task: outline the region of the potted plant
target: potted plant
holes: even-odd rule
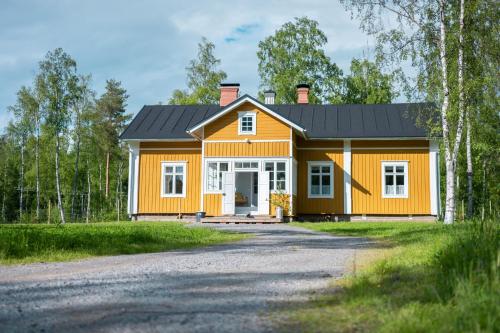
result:
[[[286,192],[282,190],[279,190],[271,194],[271,204],[275,206],[276,208],[275,210],[276,218],[283,220],[283,216],[284,210],[288,208],[289,206],[289,196]]]

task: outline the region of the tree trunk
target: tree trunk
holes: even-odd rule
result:
[[[36,183],[36,218],[38,222],[40,219],[40,175],[39,154],[39,145],[40,137],[39,120],[37,117],[36,124],[37,129],[36,127],[37,134],[35,146],[35,151]]]
[[[19,216],[20,222],[22,219],[23,207],[23,203],[24,183],[24,163],[25,165],[24,158],[25,141],[23,137],[21,145],[21,162],[20,179],[20,183],[19,188],[20,192],[19,203]]]
[[[466,147],[467,169],[467,217],[472,219],[473,213],[473,169],[471,149],[471,131],[470,112],[467,112],[467,122],[466,127],[467,125],[466,138]]]
[[[110,158],[110,154],[109,150],[106,154],[106,163],[105,186],[105,197],[108,198],[109,194],[109,176]]]
[[[88,166],[88,160],[87,163],[87,181],[88,189],[87,200],[86,219],[86,223],[89,223],[90,208],[91,192],[91,185],[90,170]]]
[[[61,193],[60,178],[59,158],[60,146],[60,142],[59,133],[56,133],[56,143],[55,160],[56,182],[56,187],[58,203],[58,207],[60,214],[61,220],[61,224],[65,224],[65,218],[63,206]]]
[[[72,188],[71,212],[71,220],[74,221],[75,219],[75,200],[77,189],[77,184],[79,168],[79,163],[80,143],[80,136],[78,135],[77,134],[76,153],[73,181]]]
[[[8,162],[4,161],[3,184],[3,189],[2,208],[2,222],[6,223],[6,211],[5,207],[6,199],[6,191],[7,185],[6,187],[7,171],[7,163]]]

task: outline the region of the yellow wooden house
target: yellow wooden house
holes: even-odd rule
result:
[[[239,84],[221,84],[221,97],[219,105],[158,105],[144,106],[121,136],[130,148],[128,211],[132,218],[145,218],[149,216],[190,215],[205,211],[207,216],[275,216],[276,201],[284,202],[285,215],[291,216],[324,215],[330,217],[336,216],[348,219],[353,216],[437,216],[440,209],[439,188],[439,162],[437,141],[429,138],[424,128],[417,126],[416,115],[429,106],[425,104],[329,105],[313,105],[308,103],[308,85],[297,85],[297,103],[289,105],[274,104],[275,93],[267,90],[264,103],[248,95],[239,96]]]

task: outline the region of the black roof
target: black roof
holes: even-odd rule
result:
[[[326,138],[372,138],[427,137],[427,132],[425,128],[417,125],[417,116],[422,109],[428,109],[434,107],[430,104],[422,103],[399,103],[401,104],[335,105],[293,104],[289,105],[264,105],[268,108],[290,121],[305,129],[308,137],[317,139]],[[187,139],[192,138],[186,131],[223,110],[219,105],[149,105],[143,107],[119,138],[124,140],[137,139]],[[250,97],[246,95],[233,102],[229,106],[243,98]]]

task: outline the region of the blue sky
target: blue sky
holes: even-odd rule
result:
[[[107,78],[120,80],[129,93],[128,112],[136,114],[143,105],[166,101],[174,89],[186,87],[185,68],[196,53],[197,44],[203,35],[216,44],[216,56],[222,60],[221,68],[228,73],[228,82],[239,82],[243,93],[256,94],[259,84],[256,53],[258,42],[271,34],[284,23],[298,16],[307,16],[318,21],[321,28],[328,36],[327,54],[345,71],[353,57],[361,57],[373,48],[373,39],[358,29],[358,24],[337,0],[268,1],[164,1],[158,0],[138,1],[50,0],[30,1],[2,0],[0,11],[0,133],[11,118],[6,109],[15,102],[16,92],[21,86],[31,84],[39,62],[49,50],[61,47],[77,61],[79,73],[92,75],[94,88],[100,96]]]

